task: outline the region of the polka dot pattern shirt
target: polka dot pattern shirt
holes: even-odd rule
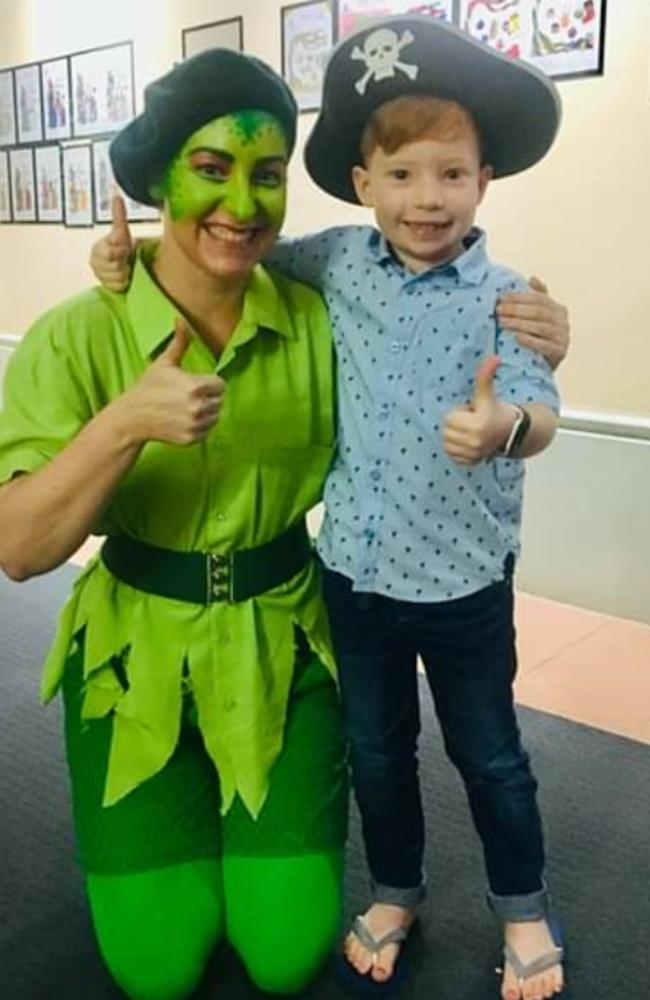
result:
[[[527,288],[525,280],[509,269],[491,264],[487,256],[485,234],[476,228],[468,235],[465,251],[452,262],[415,275],[396,259],[381,233],[370,227],[337,227],[315,235],[279,243],[268,263],[321,290],[328,305],[337,355],[337,385],[339,414],[338,451],[325,486],[325,515],[317,547],[326,565],[351,579],[356,589],[416,602],[446,601],[467,595],[503,578],[507,554],[518,555],[524,462],[497,458],[469,468],[455,463],[444,452],[441,430],[446,412],[472,397],[475,374],[483,358],[495,352],[502,357],[495,381],[498,398],[522,404],[538,402],[558,411],[559,401],[548,364],[539,354],[519,345],[512,335],[500,329],[493,310],[500,293]]]

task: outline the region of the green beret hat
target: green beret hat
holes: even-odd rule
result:
[[[143,112],[132,120],[112,141],[109,152],[116,180],[130,197],[145,204],[154,205],[156,200],[151,193],[152,186],[160,181],[166,168],[189,136],[213,119],[242,110],[265,110],[277,118],[286,135],[289,152],[293,150],[296,133],[297,107],[292,93],[282,78],[259,59],[230,49],[214,48],[202,52],[181,63],[145,88]]]
[[[561,111],[560,95],[551,80],[535,67],[504,55],[437,18],[419,15],[402,15],[365,23],[364,27],[345,37],[332,52],[325,71],[321,111],[305,147],[305,162],[308,173],[319,187],[343,201],[358,202],[351,179],[352,166],[361,163],[360,140],[372,113],[385,102],[404,96],[425,95],[456,101],[472,114],[480,133],[485,162],[493,166],[496,178],[522,171],[542,158],[551,146],[559,126]]]

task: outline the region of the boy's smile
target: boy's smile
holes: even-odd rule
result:
[[[481,201],[491,175],[490,167],[481,167],[477,140],[467,128],[451,139],[422,138],[402,145],[393,153],[386,153],[379,145],[373,150],[365,167],[354,167],[353,178],[358,197],[362,204],[374,208],[377,224],[397,255],[410,270],[418,272],[452,259],[463,251],[463,239],[472,227],[477,207]]]

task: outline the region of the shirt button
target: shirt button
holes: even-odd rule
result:
[[[381,478],[381,474],[380,470],[376,469],[373,469],[370,474],[370,478],[375,482],[378,482]]]
[[[220,511],[217,515],[217,519],[218,521],[222,521],[226,520],[228,514],[221,512]]]
[[[389,414],[388,410],[381,410],[378,415],[379,419],[384,421],[388,419],[389,418]]]
[[[401,345],[399,341],[393,341],[390,345],[390,352],[394,354],[398,353],[401,349]]]
[[[228,699],[224,705],[226,712],[233,712],[237,706],[237,702],[233,699]]]

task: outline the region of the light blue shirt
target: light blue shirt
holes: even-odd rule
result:
[[[446,457],[442,439],[443,418],[452,408],[471,400],[477,368],[485,357],[497,352],[502,360],[494,382],[499,399],[521,403],[542,403],[557,411],[559,402],[549,365],[542,356],[518,344],[513,335],[501,329],[495,315],[496,300],[503,292],[528,288],[524,279],[511,270],[489,262],[485,234],[476,228],[468,235],[465,251],[452,262],[414,275],[397,260],[381,233],[370,227],[339,227],[298,239],[279,242],[269,262],[289,275],[319,288],[328,305],[336,348],[339,425],[338,450],[324,489],[325,515],[317,546],[325,565],[353,580],[354,589],[417,602],[438,602],[462,597],[503,579],[507,554],[518,555],[524,461],[495,459],[467,468]]]

